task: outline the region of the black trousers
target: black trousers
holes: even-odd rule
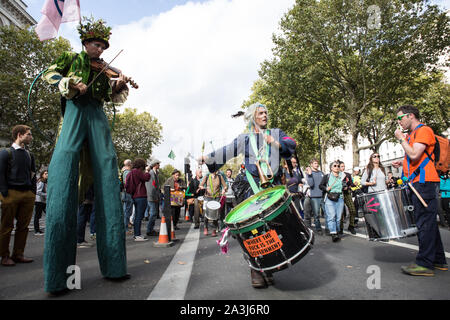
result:
[[[445,254],[437,222],[437,209],[438,211],[437,191],[438,183],[430,182],[426,182],[424,183],[414,183],[413,186],[425,201],[428,207],[425,208],[414,192],[411,196],[414,207],[415,222],[419,231],[417,235],[419,243],[419,251],[416,257],[416,264],[428,268],[433,269],[434,264],[446,264]]]
[[[39,232],[40,231],[39,220],[41,219],[43,211],[45,213],[46,203],[39,202],[35,202],[35,207],[34,224],[34,228],[35,232]]]

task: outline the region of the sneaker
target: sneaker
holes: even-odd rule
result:
[[[96,234],[91,234],[90,237],[90,239],[94,241],[95,239],[96,241]]]
[[[38,231],[34,233],[34,235],[39,236],[41,236],[45,234],[41,231]]]
[[[331,234],[332,240],[333,242],[337,242],[340,241],[340,237],[336,234]]]
[[[91,243],[85,242],[81,242],[83,243],[78,243],[77,246],[77,248],[92,248],[93,246],[93,244]]]
[[[348,230],[351,234],[356,235],[356,232],[354,227],[352,226],[350,226],[349,225]]]
[[[135,242],[140,242],[147,241],[149,240],[145,237],[141,236],[135,236],[134,239]]]
[[[147,232],[146,235],[149,236],[158,236],[159,235],[156,231],[152,230],[151,232]]]
[[[434,276],[434,271],[425,267],[420,266],[414,263],[410,264],[412,265],[406,266],[402,266],[401,268],[404,273],[415,276]]]
[[[217,234],[216,230],[213,230],[211,234],[211,237],[216,237],[217,235]]]
[[[434,268],[442,271],[448,271],[448,265],[446,264],[434,264]]]
[[[204,232],[203,233],[205,236],[208,235],[208,229],[206,228],[204,228]]]

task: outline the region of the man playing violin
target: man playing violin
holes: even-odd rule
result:
[[[76,265],[76,241],[79,177],[80,153],[86,143],[94,185],[96,215],[97,249],[101,273],[107,279],[115,280],[128,279],[126,259],[125,234],[119,184],[117,158],[110,131],[108,120],[102,108],[105,102],[124,103],[128,95],[128,88],[126,82],[130,79],[121,74],[117,80],[109,79],[102,71],[91,68],[91,60],[98,60],[103,52],[109,47],[110,27],[106,27],[102,20],[95,21],[91,17],[84,26],[81,22],[78,28],[84,49],[81,53],[65,52],[43,75],[46,81],[58,87],[61,94],[67,101],[60,133],[48,170],[48,190],[45,240],[44,253],[44,290],[54,294],[67,291],[67,278],[72,275],[67,272],[69,266]]]

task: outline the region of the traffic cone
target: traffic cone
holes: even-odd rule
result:
[[[185,221],[189,221],[190,220],[189,211],[189,205],[185,210]]]
[[[173,217],[171,217],[171,241],[178,241],[178,239],[176,239],[174,226],[173,221]]]
[[[158,242],[154,242],[154,246],[159,247],[169,247],[173,245],[173,242],[168,240],[170,239],[169,238],[167,226],[164,215],[163,217],[162,215],[161,221],[159,237]]]

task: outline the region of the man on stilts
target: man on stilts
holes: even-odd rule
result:
[[[130,79],[121,74],[117,80],[112,81],[101,71],[94,71],[91,67],[91,61],[100,59],[101,54],[109,47],[110,29],[102,20],[94,21],[93,17],[80,24],[78,28],[84,49],[81,53],[66,52],[42,75],[49,84],[57,85],[62,96],[67,99],[61,131],[49,166],[47,210],[44,255],[44,270],[45,292],[58,293],[67,291],[68,267],[76,264],[77,217],[80,152],[85,143],[90,155],[90,168],[93,175],[96,215],[97,250],[101,273],[107,279],[117,280],[128,279],[126,258],[125,237],[116,152],[112,140],[108,120],[103,110],[103,102],[124,103],[128,94],[126,83]]]

